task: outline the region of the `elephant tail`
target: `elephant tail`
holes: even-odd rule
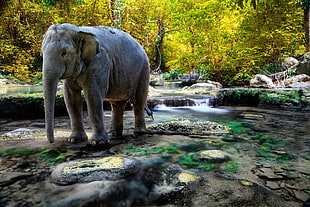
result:
[[[153,120],[154,120],[153,113],[154,112],[150,109],[149,108],[147,104],[146,104],[144,109],[145,109],[146,112],[149,117]]]

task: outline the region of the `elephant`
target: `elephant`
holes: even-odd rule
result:
[[[150,64],[146,53],[142,47],[133,37],[126,33],[115,28],[104,26],[84,26],[80,27],[66,23],[63,24],[54,24],[49,27],[44,35],[42,46],[43,66],[42,73],[44,96],[45,120],[47,138],[50,143],[54,143],[54,116],[55,100],[58,82],[63,79],[64,87],[64,98],[66,107],[69,115],[72,132],[68,139],[70,143],[83,142],[88,140],[83,124],[82,90],[86,101],[88,114],[92,129],[91,143],[95,145],[109,143],[109,137],[104,125],[103,100],[110,101],[112,109],[110,133],[114,136],[121,136],[123,129],[123,116],[125,107],[128,101],[132,102],[135,119],[135,123],[134,134],[144,133],[146,130],[144,111],[147,99],[150,73]]]

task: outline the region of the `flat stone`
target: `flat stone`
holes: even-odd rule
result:
[[[280,189],[280,185],[279,187],[278,183],[270,181],[267,181],[266,184],[266,186],[270,188],[271,189],[275,190]]]
[[[106,157],[99,159],[90,159],[84,160],[74,161],[63,163],[57,166],[51,175],[52,182],[61,185],[67,185],[75,183],[81,183],[102,180],[118,180],[125,177],[129,175],[135,174],[138,170],[136,162],[132,159],[127,158],[110,156],[111,157]]]
[[[230,158],[225,152],[218,150],[204,150],[206,151],[202,151],[197,154],[196,159],[197,159],[201,161],[205,161],[220,162],[224,162],[229,160]]]
[[[305,202],[306,201],[310,198],[309,194],[299,190],[293,190],[295,197],[300,200]]]
[[[283,176],[282,175],[278,175],[274,173],[274,171],[270,168],[261,168],[257,174],[257,176],[264,178],[266,178],[272,180],[283,179]]]
[[[33,175],[30,173],[14,172],[3,172],[5,173],[0,173],[0,186],[4,186],[9,185],[15,182],[24,178]]]

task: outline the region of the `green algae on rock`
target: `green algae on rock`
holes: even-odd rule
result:
[[[218,162],[224,162],[229,160],[230,158],[227,154],[222,151],[218,150],[205,150],[197,153],[196,159],[200,161]]]
[[[51,175],[52,182],[61,185],[67,185],[76,183],[80,183],[96,181],[101,180],[116,180],[135,174],[139,169],[135,160],[127,158],[110,156],[99,159],[91,159],[74,161],[63,163],[57,166]]]
[[[204,135],[215,134],[227,134],[231,132],[230,128],[226,126],[214,122],[208,121],[199,121],[193,122],[188,119],[184,118],[180,118],[167,122],[160,123],[154,124],[149,126],[148,129],[155,133],[174,134],[189,134],[187,135],[194,134]]]

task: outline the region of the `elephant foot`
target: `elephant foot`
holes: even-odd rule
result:
[[[146,134],[147,130],[145,129],[138,129],[140,130],[135,129],[134,131],[134,135],[138,136],[141,135]]]
[[[108,144],[110,141],[108,136],[106,133],[102,135],[100,134],[96,134],[92,136],[91,140],[91,144],[92,146],[103,145]]]
[[[88,140],[88,138],[85,132],[72,132],[72,133],[67,140],[68,142],[73,143],[84,142]]]

